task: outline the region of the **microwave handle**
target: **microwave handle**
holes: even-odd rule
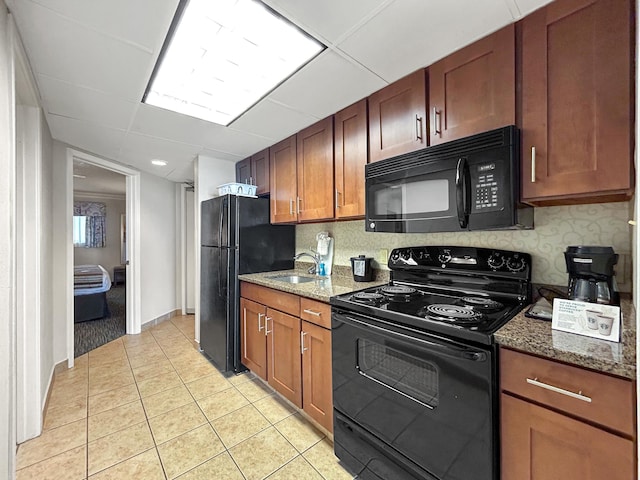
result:
[[[469,171],[466,156],[458,159],[456,170],[456,177],[455,181],[456,187],[456,200],[458,221],[461,228],[467,228],[470,209],[470,196],[471,198]]]

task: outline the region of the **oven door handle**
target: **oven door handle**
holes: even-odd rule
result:
[[[456,187],[456,203],[458,220],[460,227],[464,229],[468,227],[468,222],[470,210],[470,199],[471,195],[470,188],[470,178],[468,164],[466,157],[460,157],[457,162],[455,183]]]
[[[461,345],[454,344],[446,340],[427,339],[421,338],[422,334],[410,335],[385,328],[366,321],[361,320],[351,315],[342,313],[337,315],[339,316],[339,321],[364,330],[376,331],[383,335],[395,337],[407,342],[437,350],[452,356],[475,362],[482,362],[487,360],[487,352],[471,348]],[[335,326],[332,330],[337,330]]]

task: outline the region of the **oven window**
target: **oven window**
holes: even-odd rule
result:
[[[432,363],[387,346],[364,339],[358,339],[357,345],[358,355],[358,367],[359,373],[416,401],[431,408],[437,407],[439,402],[439,393],[438,370],[436,365]]]
[[[438,212],[445,212],[449,210],[449,183],[447,179],[433,179],[408,182],[404,179],[378,187],[374,194],[374,216],[389,216],[393,218],[398,218],[404,215],[420,214]]]

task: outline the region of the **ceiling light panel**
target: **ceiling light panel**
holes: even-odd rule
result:
[[[150,104],[226,126],[324,49],[324,46],[275,13],[260,2],[253,0],[190,0],[185,9],[154,75],[144,101]]]

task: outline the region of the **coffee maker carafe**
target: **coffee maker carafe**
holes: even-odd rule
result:
[[[619,305],[619,296],[616,285],[614,267],[619,259],[612,247],[590,246],[568,246],[565,252],[566,269],[569,275],[568,294],[569,299],[593,303]]]

